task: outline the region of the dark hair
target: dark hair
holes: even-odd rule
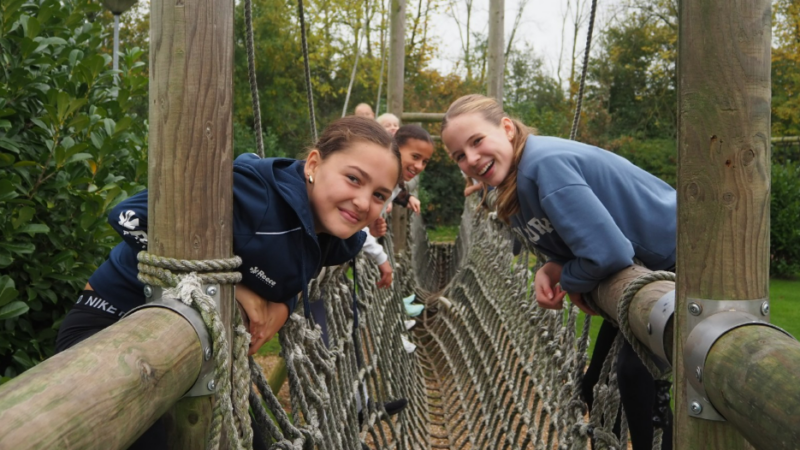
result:
[[[409,139],[414,139],[429,143],[433,146],[433,141],[431,136],[425,129],[418,125],[411,124],[402,126],[395,132],[394,139],[398,147],[404,146]]]
[[[398,179],[401,175],[400,155],[394,143],[392,136],[375,120],[357,116],[347,116],[336,120],[326,127],[313,148],[318,150],[322,159],[326,158],[336,152],[347,149],[352,144],[358,142],[366,142],[373,143],[386,149],[394,155],[397,161],[398,173]]]
[[[508,116],[496,100],[479,94],[471,94],[459,98],[449,107],[443,120],[441,129],[443,134],[448,125],[450,120],[463,114],[476,113],[480,114],[485,120],[494,125],[499,126],[503,118],[508,118],[512,121],[515,131],[512,143],[513,155],[513,161],[507,177],[497,186],[498,194],[496,204],[497,216],[508,224],[511,217],[520,211],[520,207],[517,192],[517,170],[523,155],[526,141],[530,134],[536,134],[536,130],[527,126],[518,120]]]

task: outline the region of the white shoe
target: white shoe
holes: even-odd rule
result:
[[[406,330],[411,330],[417,323],[417,321],[413,320],[405,320],[404,323]]]
[[[417,346],[409,341],[406,337],[405,335],[401,335],[401,340],[402,340],[405,351],[409,354],[413,353],[416,350]]]

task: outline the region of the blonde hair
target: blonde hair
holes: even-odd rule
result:
[[[506,178],[496,187],[498,192],[496,203],[496,209],[498,217],[508,224],[511,217],[520,212],[519,200],[517,194],[517,170],[523,154],[528,135],[535,134],[535,129],[528,127],[517,119],[512,118],[506,114],[496,100],[479,94],[472,94],[461,97],[451,104],[447,111],[443,120],[441,129],[442,135],[450,120],[465,114],[478,113],[485,120],[493,125],[500,126],[504,118],[510,119],[514,125],[515,133],[511,143],[513,150],[512,164]]]
[[[376,121],[382,125],[384,124],[382,123],[384,119],[392,119],[399,125],[400,122],[397,116],[391,113],[386,113],[382,114],[376,118]]]

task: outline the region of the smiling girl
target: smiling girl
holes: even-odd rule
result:
[[[537,301],[542,308],[561,309],[565,295],[583,311],[594,314],[582,301],[582,294],[591,292],[600,281],[637,261],[653,270],[674,270],[676,250],[676,193],[669,185],[611,152],[573,141],[535,135],[522,123],[507,116],[495,100],[479,95],[469,95],[456,100],[447,111],[442,126],[442,137],[450,156],[465,174],[498,190],[496,205],[498,217],[516,229],[525,240],[548,256],[548,261],[536,274],[534,281]],[[653,378],[626,341],[618,356],[617,369],[621,398],[630,427],[633,449],[651,448],[653,432],[652,413],[656,393]],[[612,324],[604,322],[583,387],[584,398],[591,404],[593,386],[605,355],[598,348],[609,347],[615,335]],[[671,449],[671,429],[664,428],[663,449]]]

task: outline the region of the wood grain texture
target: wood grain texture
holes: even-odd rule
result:
[[[751,447],[729,422],[713,422],[688,417],[682,353],[687,334],[687,298],[743,300],[765,298],[768,290],[770,147],[770,76],[771,12],[769,0],[685,0],[680,2],[678,70],[679,98],[678,169],[678,242],[675,355],[676,365],[675,407],[676,411],[675,449],[742,449]]]
[[[505,64],[504,45],[504,8],[505,4],[504,0],[489,0],[489,25],[487,65],[487,95],[496,99],[502,108],[503,102],[503,88]]]
[[[232,256],[232,155],[233,2],[206,0],[153,0],[151,4],[149,178],[149,251],[157,255],[185,259],[207,259],[228,258]],[[182,400],[169,415],[171,448],[196,449],[205,438],[211,405],[211,397]],[[233,296],[231,287],[222,287],[220,312],[224,323],[231,324]],[[228,448],[224,438],[222,448]]]
[[[390,21],[389,59],[388,66],[387,91],[387,106],[388,112],[393,114],[399,118],[402,117],[404,105],[404,78],[405,42],[406,0],[391,0]]]
[[[730,423],[741,432],[754,447],[760,450],[782,450],[797,449],[800,444],[800,384],[797,379],[800,368],[800,343],[775,329],[763,326],[746,326],[734,330],[724,335],[714,344],[705,364],[705,382],[710,401]],[[714,448],[708,446],[695,448]]]
[[[0,387],[0,449],[125,449],[189,389],[199,374],[202,361],[200,343],[192,326],[180,316],[166,309],[152,308],[137,312],[66,351],[52,357]]]

